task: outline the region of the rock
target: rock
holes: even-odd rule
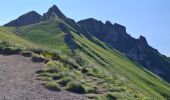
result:
[[[34,11],[30,11],[32,12],[29,12],[17,18],[17,19],[10,22],[4,25],[4,26],[8,26],[9,28],[9,26],[18,27],[32,24],[39,23],[41,20],[42,15],[41,17],[41,15]]]
[[[42,18],[43,21],[48,20],[52,18],[53,18],[57,17],[63,19],[67,17],[60,11],[56,5],[54,5],[50,8],[49,9],[46,14],[45,12]]]
[[[126,31],[126,27],[123,26],[117,23],[113,24],[109,21],[107,21],[104,23],[102,23],[102,22],[92,18],[90,18],[88,19],[82,20],[78,22],[78,25],[87,32],[94,36],[100,40],[104,42],[112,47],[125,54],[131,59],[136,61],[146,68],[153,72],[154,73],[160,76],[169,82],[170,82],[170,77],[168,77],[170,71],[167,70],[170,64],[170,63],[167,59],[167,57],[162,57],[162,55],[155,49],[148,45],[146,38],[143,36],[141,36],[137,39],[134,38],[129,35]]]

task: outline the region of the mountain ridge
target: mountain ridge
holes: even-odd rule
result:
[[[126,31],[126,27],[116,23],[112,24],[109,20],[104,23],[100,21],[93,18],[90,18],[76,22],[73,20],[68,18],[60,11],[56,5],[54,5],[42,16],[40,15],[34,11],[27,13],[23,15],[17,19],[4,25],[7,26],[15,26],[15,27],[28,25],[37,23],[56,18],[58,18],[65,21],[68,25],[70,25],[76,29],[80,33],[85,33],[85,35],[89,37],[94,36],[100,40],[114,48],[119,51],[128,55],[129,57],[138,62],[146,68],[150,70],[154,73],[165,79],[166,81],[170,82],[170,77],[168,77],[168,73],[170,73],[170,63],[166,61],[167,57],[162,58],[162,54],[161,54],[155,49],[150,46],[147,42],[146,38],[143,36],[141,36],[137,39],[136,39],[129,35]],[[71,48],[75,48],[75,47],[74,41],[68,43],[70,44],[74,43],[74,45],[70,46]],[[25,17],[25,21],[26,20],[28,19],[28,22],[23,21]],[[68,36],[70,36],[71,35],[66,35],[68,41]],[[29,19],[29,18],[32,14],[32,17]],[[68,31],[67,34],[71,34]],[[159,62],[158,59],[162,59]]]
[[[70,80],[75,83],[79,83],[79,87],[82,89],[81,93],[89,94],[96,98],[103,98],[100,100],[116,99],[121,100],[128,99],[132,100],[139,99],[149,99],[154,100],[156,99],[165,100],[170,98],[169,90],[170,92],[169,84],[161,78],[151,72],[152,70],[145,67],[140,64],[143,63],[138,61],[126,54],[130,49],[132,54],[139,59],[143,59],[143,56],[139,57],[135,54],[141,53],[141,55],[144,54],[143,49],[150,49],[147,55],[153,53],[153,56],[159,52],[155,49],[152,49],[147,42],[145,37],[141,36],[137,39],[130,36],[126,31],[126,27],[116,23],[112,24],[109,20],[104,23],[93,18],[90,19],[89,23],[83,21],[83,24],[76,22],[72,19],[65,17],[58,17],[52,10],[52,13],[47,20],[42,21],[37,23],[25,25],[20,27],[17,26],[13,27],[4,27],[0,28],[0,32],[3,37],[0,37],[3,39],[9,36],[7,40],[14,38],[9,35],[12,34],[27,41],[39,46],[40,50],[33,50],[36,49],[32,47],[33,51],[41,57],[51,61],[47,62],[47,69],[40,71],[40,78],[46,79],[47,85],[50,84],[49,81],[53,83],[61,85],[62,80],[66,78],[66,81]],[[156,62],[162,61],[167,60],[166,57],[160,54]],[[71,83],[64,88],[68,89],[73,83]],[[15,42],[18,44],[21,42]],[[138,49],[142,51],[138,52]],[[69,90],[75,92],[75,90]],[[129,48],[133,47],[132,50]],[[158,69],[157,72],[160,73]]]
[[[146,68],[150,70],[154,73],[160,76],[166,80],[166,81],[170,82],[170,77],[169,79],[168,75],[170,72],[169,68],[170,64],[170,63],[166,61],[167,57],[163,60],[161,56],[162,56],[158,51],[150,46],[147,42],[146,38],[143,36],[141,36],[137,39],[134,38],[129,35],[126,31],[126,27],[116,23],[114,24],[112,24],[108,21],[105,22],[107,23],[103,23],[100,21],[96,20],[89,18],[91,19],[86,19],[78,22],[78,23],[82,28],[86,30],[94,36],[100,40],[106,43],[112,47],[123,53],[127,54],[128,56],[134,60],[139,62],[141,64]],[[161,61],[154,62],[157,58],[162,60]],[[153,56],[155,57],[152,57]]]
[[[42,16],[35,11],[31,11],[25,14],[10,22],[4,25],[5,26],[9,26],[7,27],[11,26],[15,26],[16,27],[28,25],[38,23],[42,20],[41,19]]]

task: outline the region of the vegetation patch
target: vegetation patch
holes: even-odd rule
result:
[[[21,52],[21,56],[22,55],[25,57],[32,57],[33,53],[29,51],[25,51]]]
[[[75,93],[84,94],[86,92],[84,86],[81,86],[83,85],[79,83],[75,83],[71,82],[67,84],[66,89],[67,90]]]
[[[48,89],[56,91],[60,91],[61,90],[59,85],[55,82],[47,82],[47,84],[46,82],[44,86]]]
[[[116,100],[116,97],[111,93],[110,93],[106,94],[106,96],[107,100]]]
[[[47,59],[43,56],[42,55],[34,54],[32,57],[32,61],[35,62],[48,62],[50,60],[48,59]]]
[[[63,87],[64,86],[65,86],[71,81],[70,78],[67,78],[65,77],[63,78],[57,83],[61,84],[59,85]]]

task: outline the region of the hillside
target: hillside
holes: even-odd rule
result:
[[[90,33],[93,37],[94,36],[108,45],[125,54],[131,58],[132,59],[136,61],[146,68],[164,79],[169,82],[170,82],[170,76],[169,78],[170,68],[170,63],[168,62],[167,61],[168,58],[164,56],[155,49],[150,46],[147,42],[146,38],[143,36],[141,36],[137,39],[134,38],[128,34],[125,27],[117,23],[113,24],[111,22],[107,21],[104,23],[95,19],[89,18],[91,19],[86,19],[78,22],[78,23],[85,31]]]
[[[48,10],[48,11],[42,18],[42,22],[32,24],[28,24],[20,27],[14,25],[14,27],[2,27],[0,28],[1,49],[5,48],[4,47],[4,42],[9,44],[5,46],[7,46],[20,48],[22,52],[28,51],[32,53],[32,60],[35,61],[34,58],[38,58],[45,62],[47,66],[39,71],[37,71],[38,79],[43,81],[45,87],[51,90],[60,91],[65,90],[76,93],[83,94],[90,99],[109,100],[149,100],[166,100],[170,99],[170,85],[162,79],[155,74],[150,71],[141,65],[136,61],[125,54],[122,53],[98,38],[83,28],[73,20],[68,18],[63,14],[59,10],[56,6],[54,6]]]

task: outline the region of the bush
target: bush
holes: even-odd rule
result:
[[[6,55],[19,54],[22,50],[20,48],[12,47],[4,47],[0,49],[0,53]]]
[[[45,85],[46,88],[50,90],[59,91],[61,90],[59,86],[56,82],[47,82]]]
[[[85,62],[82,58],[78,57],[75,59],[77,61],[75,62],[81,66],[84,66],[85,64]]]
[[[57,73],[59,74],[54,74],[53,76],[53,80],[58,80],[64,77],[65,77],[65,73]]]
[[[44,57],[40,55],[35,54],[35,55],[32,56],[32,61],[35,62],[48,62],[49,60]]]
[[[68,78],[62,78],[59,82],[60,85],[62,86],[66,86],[71,80]]]
[[[46,70],[46,72],[51,73],[55,73],[59,72],[59,69],[56,67],[52,67],[54,68],[48,68],[50,69]]]
[[[57,61],[49,61],[47,64],[48,67],[63,67],[63,64]]]
[[[38,49],[32,49],[29,51],[35,52],[33,53],[39,54],[39,55],[43,53],[44,50],[40,48],[36,48]]]
[[[108,93],[107,95],[106,93],[107,100],[116,100],[116,98],[112,93]]]
[[[67,84],[66,89],[67,90],[75,93],[84,94],[85,93],[85,89],[82,85],[78,83],[73,83],[71,82]]]
[[[86,87],[86,93],[97,93],[96,88],[92,87]]]
[[[83,73],[88,73],[88,70],[85,68],[84,68],[80,71]]]
[[[24,51],[20,53],[22,54],[20,55],[23,55],[25,57],[30,57],[34,54],[32,52],[28,51]]]
[[[10,44],[4,41],[0,41],[0,49],[2,49],[4,47],[9,47],[10,45]]]

